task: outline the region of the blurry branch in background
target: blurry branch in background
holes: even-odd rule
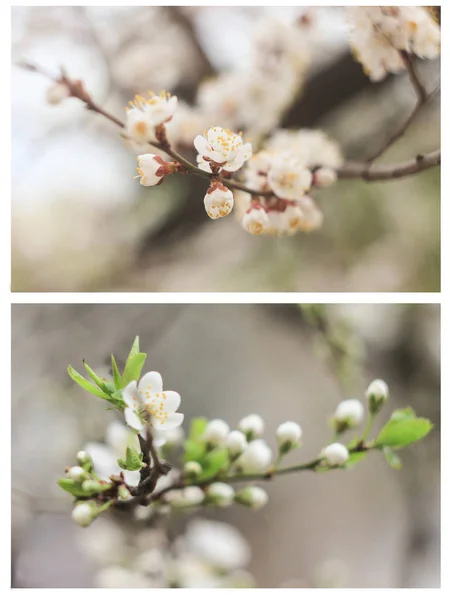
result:
[[[427,169],[440,165],[441,157],[440,150],[418,156],[414,159],[404,163],[379,166],[374,168],[367,162],[345,164],[335,170],[339,179],[351,178],[350,179],[360,178],[366,181],[382,181],[399,178],[415,174]],[[274,195],[273,191],[254,190],[231,178],[218,176],[216,172],[209,173],[193,164],[173,149],[166,137],[164,126],[160,126],[159,141],[148,140],[148,144],[164,152],[173,158],[180,166],[180,172],[192,174],[207,179],[225,183],[227,188],[240,190],[248,193],[256,197],[270,197]],[[74,97],[85,103],[86,108],[103,116],[122,129],[125,127],[125,123],[99,106],[85,89],[82,80],[71,80],[62,69],[60,77],[55,77],[36,65],[26,62],[22,62],[17,65],[23,68],[41,74],[49,78],[56,84],[67,86],[69,97]]]
[[[369,156],[366,160],[370,164],[383,154],[398,140],[402,137],[409,127],[414,121],[423,107],[429,103],[436,96],[440,90],[440,85],[433,92],[428,93],[426,89],[420,80],[413,60],[408,53],[403,52],[402,57],[406,66],[408,73],[411,82],[417,97],[416,105],[411,114],[401,126],[390,136],[387,139],[378,150]]]
[[[364,349],[360,342],[349,325],[343,319],[330,315],[326,305],[309,304],[303,304],[298,307],[303,317],[313,331],[315,349],[317,353],[329,366],[337,380],[344,395],[350,391],[359,372],[364,355]]]

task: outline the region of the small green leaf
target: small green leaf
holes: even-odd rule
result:
[[[184,463],[192,461],[199,462],[201,463],[204,456],[206,452],[206,444],[203,442],[189,439],[184,442],[184,455],[183,459]]]
[[[390,421],[394,421],[396,422],[416,418],[416,414],[414,410],[410,407],[405,407],[407,408],[396,410],[394,411],[391,416]]]
[[[112,370],[113,374],[114,384],[117,390],[120,390],[122,387],[122,377],[118,368],[116,362],[114,355],[111,354],[111,362]]]
[[[391,419],[382,429],[375,443],[378,447],[387,446],[394,448],[401,448],[409,445],[425,437],[431,430],[434,427],[428,419],[414,417],[410,412],[399,414],[401,411],[396,411]]]
[[[83,358],[83,364],[85,368],[89,375],[96,385],[108,395],[109,395],[109,392],[107,387],[105,383],[89,366],[85,361]]]
[[[386,459],[386,460],[391,467],[397,470],[401,469],[402,468],[402,464],[401,460],[398,456],[398,455],[394,453],[390,447],[384,445],[383,449],[383,453]]]
[[[108,501],[99,507],[97,507],[97,515],[107,510],[111,505],[113,501],[111,500]]]
[[[126,460],[118,459],[118,463],[121,468],[125,470],[132,471],[136,471],[142,468],[145,465],[142,461],[142,454],[135,449],[131,447],[127,447],[126,454]]]
[[[207,454],[203,462],[202,467],[202,479],[208,479],[215,476],[221,469],[228,467],[229,461],[229,456],[228,452],[226,448],[216,448]]]
[[[200,440],[204,433],[206,429],[208,422],[207,418],[200,417],[191,420],[189,436],[189,440]]]
[[[111,400],[110,396],[108,395],[86,379],[73,368],[69,365],[68,369],[68,373],[73,380],[81,387],[90,393],[99,397],[106,400]]]
[[[123,400],[121,391],[117,391],[111,394],[111,401],[120,411],[120,409],[124,409],[126,406],[125,402]]]
[[[122,380],[121,384],[123,388],[132,381],[138,381],[144,364],[147,356],[145,353],[138,353],[131,358],[127,360],[124,371],[122,376]]]
[[[90,492],[85,492],[81,487],[81,482],[75,482],[70,478],[62,478],[57,481],[58,485],[65,491],[71,494],[76,497],[86,498],[91,496]]]
[[[367,457],[367,452],[363,451],[359,452],[353,452],[351,453],[349,458],[345,464],[343,465],[344,467],[349,469],[353,468],[356,464],[363,460]]]
[[[140,353],[140,351],[139,336],[136,336],[127,359],[127,361],[131,360],[135,356]]]

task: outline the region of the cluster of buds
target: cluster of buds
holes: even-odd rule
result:
[[[249,163],[245,173],[245,183],[250,188],[259,191],[262,195],[241,194],[239,198],[246,208],[242,221],[243,228],[255,235],[263,234],[268,235],[291,235],[299,231],[307,232],[320,228],[323,220],[323,215],[309,194],[313,184],[324,187],[333,183],[335,179],[335,173],[330,169],[319,169],[316,174],[297,157],[293,154],[262,151],[253,157]]]
[[[440,28],[431,14],[425,7],[415,6],[371,6],[367,7],[347,7],[347,14],[351,28],[350,43],[356,58],[363,65],[365,73],[374,81],[378,81],[384,78],[389,71],[395,73],[405,69],[405,64],[402,53],[415,54],[421,58],[434,59],[440,54],[441,33]]]

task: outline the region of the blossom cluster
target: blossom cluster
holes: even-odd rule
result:
[[[440,54],[441,33],[440,28],[429,11],[425,7],[415,6],[368,6],[364,7],[347,7],[347,14],[351,29],[350,34],[350,43],[356,58],[363,66],[364,70],[371,80],[376,81],[384,79],[389,72],[396,73],[405,69],[405,64],[402,53],[415,54],[421,58],[434,59]]]

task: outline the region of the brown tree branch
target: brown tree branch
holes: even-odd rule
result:
[[[415,174],[430,168],[435,167],[441,164],[441,150],[436,150],[429,153],[417,155],[414,159],[401,163],[386,165],[374,165],[366,163],[347,163],[337,170],[339,179],[362,179],[368,182],[377,181],[385,181],[404,177]]]

